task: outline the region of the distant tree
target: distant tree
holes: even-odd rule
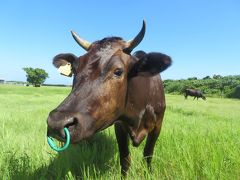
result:
[[[186,80],[197,80],[197,77],[191,77]]]
[[[27,82],[31,84],[35,87],[40,87],[40,85],[42,85],[46,79],[47,78],[49,77],[47,72],[44,70],[39,68],[35,68],[35,69],[30,67],[26,67],[22,69],[26,72]]]
[[[240,99],[240,85],[238,85],[238,86],[234,88],[232,92],[227,95],[227,97],[233,98],[237,98]]]
[[[210,79],[212,78],[209,76],[205,76],[203,79],[203,80]]]
[[[221,79],[222,77],[223,76],[219,75],[214,74],[213,77],[213,79]]]

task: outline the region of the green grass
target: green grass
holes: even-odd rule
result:
[[[0,179],[100,179],[120,179],[120,169],[118,151],[113,126],[96,135],[92,138],[77,145],[71,145],[68,150],[58,154],[52,151],[49,147],[46,141],[46,120],[48,113],[60,103],[66,96],[70,92],[70,88],[58,87],[43,87],[39,88],[1,85],[0,88],[0,156]],[[142,154],[144,142],[137,149],[131,146],[132,164],[128,174],[128,179],[240,179],[240,101],[227,99],[209,98],[205,101],[188,99],[184,100],[183,96],[166,95],[167,107],[164,121],[161,133],[156,145],[153,160],[153,172],[149,173],[142,158]]]

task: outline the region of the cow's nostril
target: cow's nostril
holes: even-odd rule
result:
[[[64,127],[68,128],[73,126],[77,125],[78,121],[77,118],[73,117],[71,118],[69,118],[66,123]]]

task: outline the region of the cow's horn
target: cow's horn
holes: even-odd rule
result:
[[[146,23],[144,19],[143,22],[142,28],[140,32],[138,34],[133,40],[130,40],[126,43],[128,43],[128,46],[126,50],[129,52],[127,53],[131,53],[131,52],[142,40],[144,36],[146,27]]]
[[[88,51],[91,44],[92,43],[90,43],[87,41],[81,38],[77,35],[78,34],[73,31],[71,31],[71,33],[76,42],[84,49],[87,51]]]

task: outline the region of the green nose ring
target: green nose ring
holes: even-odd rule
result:
[[[57,147],[57,146],[54,142],[52,137],[48,136],[47,139],[47,141],[50,147],[54,150],[58,152],[62,151],[66,149],[67,149],[70,143],[70,134],[68,129],[66,128],[64,128],[65,138],[66,136],[66,141],[64,145],[65,146],[59,147]]]

